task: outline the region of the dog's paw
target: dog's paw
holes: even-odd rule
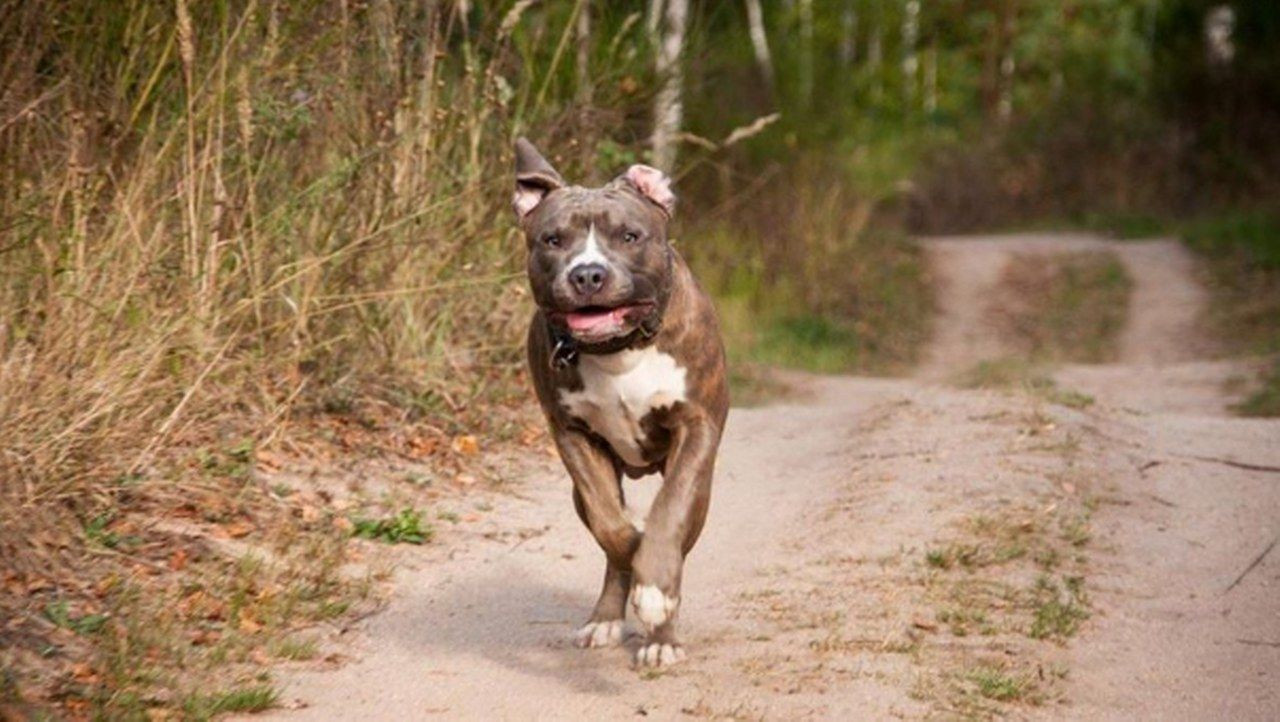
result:
[[[633,589],[629,599],[637,619],[649,632],[671,619],[679,604],[679,598],[665,595],[657,586],[649,585],[637,585]]]
[[[634,663],[637,668],[663,668],[672,666],[686,660],[686,654],[682,646],[674,643],[646,642],[637,649],[634,658]]]
[[[574,635],[574,643],[580,648],[599,648],[619,645],[623,637],[623,620],[603,620],[589,622],[577,630]]]

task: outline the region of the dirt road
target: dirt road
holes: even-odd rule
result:
[[[917,379],[804,378],[800,400],[756,409],[735,409],[730,416],[707,530],[688,562],[682,624],[690,660],[668,672],[646,675],[630,669],[628,648],[580,651],[569,640],[593,603],[604,561],[571,509],[567,476],[550,458],[534,462],[514,492],[494,495],[491,514],[412,556],[396,576],[396,592],[386,609],[330,645],[351,660],[335,669],[282,669],[286,719],[529,719],[685,717],[868,719],[1006,715],[1060,719],[1280,719],[1280,549],[1250,567],[1280,532],[1280,473],[1253,467],[1280,467],[1280,422],[1227,417],[1220,384],[1236,370],[1228,363],[1199,361],[1195,325],[1203,299],[1184,251],[1169,242],[1111,244],[1081,235],[935,239],[927,243],[941,281],[937,338]],[[1058,369],[1058,384],[1098,399],[1085,410],[1028,394],[956,390],[944,382],[949,374],[1000,352],[998,340],[984,327],[980,304],[1011,250],[1051,252],[1113,246],[1136,282],[1119,364]],[[629,502],[642,509],[657,483],[628,482]],[[1065,605],[1057,603],[1059,582],[1074,590]]]

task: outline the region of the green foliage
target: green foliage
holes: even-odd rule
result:
[[[1033,618],[1027,633],[1033,639],[1046,639],[1050,638],[1063,639],[1071,637],[1078,631],[1080,623],[1089,617],[1088,602],[1083,589],[1083,580],[1079,577],[1067,577],[1061,587],[1047,575],[1043,575],[1038,578],[1032,591],[1033,605]]]
[[[1022,674],[1011,674],[1000,668],[989,665],[982,665],[970,671],[967,679],[975,685],[977,693],[986,698],[1001,702],[1010,702],[1024,699],[1035,687],[1035,683],[1032,677]]]
[[[1271,365],[1269,369],[1263,373],[1258,388],[1251,393],[1242,401],[1234,406],[1234,410],[1241,415],[1255,417],[1275,417],[1280,416],[1280,360]]]
[[[1244,266],[1280,274],[1280,212],[1262,209],[1210,215],[1191,220],[1183,225],[1182,236],[1191,248],[1210,257],[1233,257]]]
[[[95,634],[104,627],[109,618],[106,614],[90,614],[74,616],[70,613],[66,601],[60,600],[46,605],[43,612],[46,619],[58,626],[72,631],[79,635],[84,636]]]
[[[1280,354],[1280,213],[1273,208],[1258,209],[1208,214],[1183,224],[1182,235],[1187,244],[1205,259],[1213,292],[1211,311],[1212,327],[1224,349],[1237,353]],[[1280,416],[1280,360],[1268,362],[1256,385],[1234,409],[1240,415],[1266,417]]]
[[[430,540],[434,534],[434,530],[430,524],[423,522],[421,513],[413,509],[407,508],[393,516],[380,519],[354,519],[353,535],[360,538],[377,540],[392,544],[399,543],[422,544]]]
[[[261,712],[273,707],[278,703],[279,693],[275,688],[269,685],[251,685],[209,694],[200,694],[189,697],[183,704],[183,711],[194,720],[207,720],[219,715],[236,712],[247,713]]]

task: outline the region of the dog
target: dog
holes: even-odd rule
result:
[[[724,350],[714,307],[667,236],[675,202],[670,178],[658,169],[636,164],[599,189],[570,186],[532,144],[523,138],[516,140],[514,211],[526,241],[528,278],[537,307],[528,329],[527,352],[532,381],[556,448],[572,480],[575,510],[606,555],[603,589],[588,622],[574,634],[578,646],[589,648],[621,644],[627,605],[645,633],[634,660],[639,667],[666,667],[687,656],[676,634],[684,561],[701,533],[708,509],[715,461],[729,405]],[[661,472],[662,483],[641,530],[627,517],[621,482],[624,473],[633,478]]]

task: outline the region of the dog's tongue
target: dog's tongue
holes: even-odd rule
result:
[[[625,307],[606,310],[586,312],[581,311],[567,313],[565,317],[567,324],[571,331],[578,333],[585,333],[596,335],[610,331],[615,328],[620,328],[624,322]]]

